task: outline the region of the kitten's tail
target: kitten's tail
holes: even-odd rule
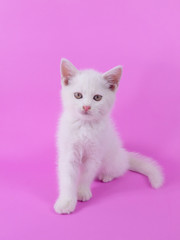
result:
[[[129,166],[130,164],[129,170],[138,172],[147,176],[153,188],[158,188],[162,186],[164,181],[164,176],[161,168],[156,161],[152,160],[152,159],[133,152],[129,152]]]

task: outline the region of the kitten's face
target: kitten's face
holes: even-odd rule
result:
[[[93,70],[89,70],[79,71],[67,60],[63,59],[61,62],[61,67],[62,89],[62,98],[65,110],[72,114],[77,119],[85,120],[90,121],[97,120],[101,119],[104,115],[107,115],[110,111],[114,102],[115,97],[115,93],[122,70],[121,67],[117,67],[104,74],[102,74]]]

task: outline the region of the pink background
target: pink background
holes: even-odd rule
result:
[[[80,0],[32,0],[26,1],[0,0],[0,7],[0,240],[33,239],[53,240],[60,239],[88,239],[159,240],[180,239],[180,134],[180,30],[180,0],[154,0],[148,1],[90,0],[86,1]],[[150,187],[146,178],[138,174],[129,172],[122,178],[106,184],[95,182],[92,187],[93,197],[88,203],[79,203],[75,212],[68,216],[56,215],[52,208],[58,193],[55,166],[56,155],[55,142],[55,135],[58,117],[61,110],[61,106],[59,97],[60,85],[59,63],[61,57],[65,57],[72,61],[78,68],[94,68],[100,71],[105,71],[119,64],[123,65],[124,69],[113,114],[118,129],[124,141],[125,147],[130,150],[137,151],[155,158],[163,166],[166,177],[166,183],[161,189],[155,190]]]

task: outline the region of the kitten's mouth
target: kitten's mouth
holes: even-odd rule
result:
[[[90,115],[90,113],[88,112],[85,111],[81,112],[83,115]]]
[[[87,111],[81,111],[81,115],[86,116],[91,116],[91,113]]]

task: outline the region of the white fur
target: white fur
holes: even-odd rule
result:
[[[115,99],[115,94],[122,71],[122,67],[118,66],[107,72],[102,74],[93,70],[88,70],[78,71],[67,59],[62,59],[61,66],[62,91],[61,93],[64,110],[59,122],[57,142],[58,154],[58,170],[60,194],[55,204],[54,208],[57,213],[67,214],[73,212],[76,206],[77,200],[86,201],[92,197],[91,188],[91,183],[96,177],[103,182],[107,182],[124,174],[128,169],[134,171],[140,172],[148,177],[152,187],[157,188],[163,184],[163,175],[160,166],[154,161],[146,157],[133,153],[128,153],[123,147],[120,139],[111,121],[110,112]],[[74,96],[75,91],[83,94],[83,98],[77,100]],[[83,106],[92,106],[87,115],[83,113]],[[92,96],[99,94],[103,97],[100,101],[95,101]]]

